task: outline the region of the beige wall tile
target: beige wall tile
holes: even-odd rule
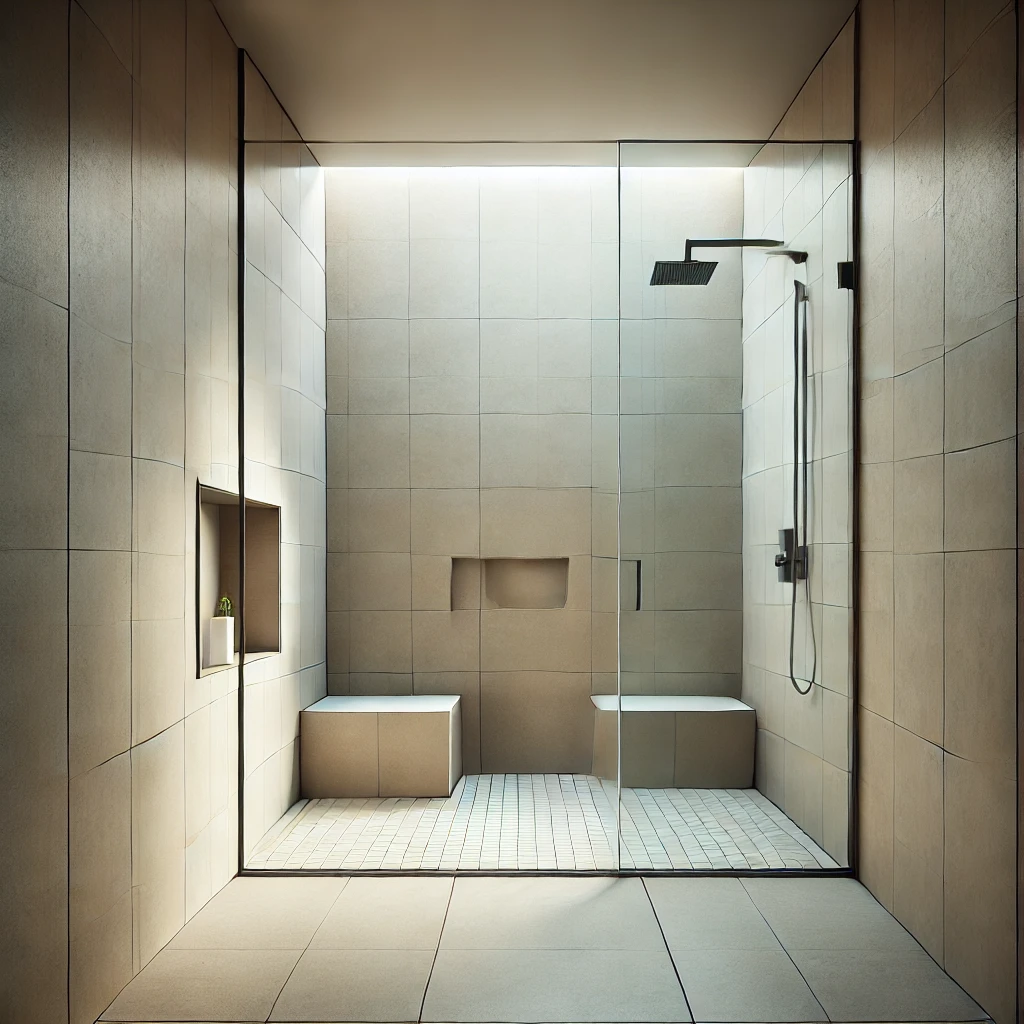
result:
[[[895,102],[894,125],[897,136],[920,111],[940,87],[944,79],[943,56],[943,11],[923,0],[899,0],[893,6],[894,16],[894,48],[900,55],[895,64],[895,77],[893,92]]]
[[[954,451],[992,442],[1011,436],[1014,429],[1014,412],[1016,400],[1014,366],[1015,353],[1014,324],[1009,322],[950,351],[945,360],[945,451]]]
[[[1015,63],[1013,12],[1009,8],[990,23],[945,84],[946,139],[945,152],[946,185],[945,204],[945,331],[947,348],[975,337],[1013,317],[1015,290],[1014,266],[1015,218],[1013,182],[1015,171],[1014,69]],[[947,72],[954,65],[947,48]]]
[[[850,861],[848,845],[850,812],[849,801],[850,778],[848,772],[841,770],[823,760],[822,765],[822,801],[823,809],[822,844],[828,853],[841,865],[848,865]]]
[[[466,489],[440,490],[414,489],[411,496],[412,517],[411,530],[412,551],[417,554],[426,554],[452,556],[459,555],[475,555],[479,553],[480,496],[477,491]]]
[[[411,555],[412,584],[412,606],[414,610],[450,611],[452,607],[452,559],[443,556],[433,555]]]
[[[413,641],[413,672],[470,672],[479,670],[481,657],[480,616],[477,611],[415,611],[412,617]]]
[[[101,764],[129,748],[131,736],[131,555],[127,552],[74,552],[69,555],[69,759],[71,777]]]
[[[739,638],[741,626],[739,613],[728,611],[672,611],[655,613],[655,666],[659,671],[740,672]]]
[[[893,819],[894,781],[893,728],[892,723],[862,708],[860,712],[861,742],[860,762],[861,780],[859,795],[860,872],[862,881],[887,909],[893,906]]]
[[[860,422],[861,438],[860,459],[862,464],[883,464],[893,460],[893,382],[891,378],[866,382],[861,389]]]
[[[686,551],[656,554],[654,558],[654,607],[659,610],[731,609],[740,610],[742,606],[742,564],[740,555],[731,553]]]
[[[18,154],[17,172],[10,180],[9,227],[4,233],[10,240],[3,253],[0,277],[53,303],[67,304],[67,270],[68,109],[67,10],[52,1],[22,12],[12,27],[11,43],[5,49],[4,94],[9,97],[12,131],[4,153]]]
[[[128,344],[104,336],[75,315],[70,320],[70,424],[72,448],[116,455],[129,455],[131,438],[131,350]],[[104,401],[95,401],[94,396],[102,392]]]
[[[860,627],[860,705],[891,720],[893,703],[894,673],[893,560],[892,555],[883,553],[864,553],[861,560]]]
[[[1004,548],[1013,547],[1016,530],[1016,441],[1008,440],[944,456],[945,486],[945,547],[946,551]]]
[[[896,377],[893,384],[894,420],[894,454],[896,461],[936,454],[942,451],[943,437],[943,360],[933,359],[923,365]]]
[[[180,467],[137,458],[132,467],[132,478],[134,503],[132,527],[134,534],[133,549],[154,554],[179,555],[185,551],[185,508],[184,475]]]
[[[399,673],[377,672],[352,672],[349,678],[350,683],[349,690],[352,695],[406,695],[412,693],[412,672]]]
[[[69,504],[70,524],[69,542],[71,547],[82,549],[131,550],[131,460],[121,457],[82,452],[70,452]]]
[[[136,621],[132,622],[132,743],[136,745],[156,736],[184,716],[184,688],[183,681],[185,669],[184,626],[182,619]]]
[[[957,756],[994,765],[1007,774],[1012,773],[1016,743],[1014,723],[1015,679],[1014,620],[1015,560],[1011,551],[980,551],[945,555],[945,710],[944,749]]]
[[[484,672],[481,676],[481,746],[482,768],[484,772],[560,772],[589,773],[591,769],[594,709],[590,699],[590,673],[553,673],[532,671],[528,672]]]
[[[901,461],[894,464],[894,516],[893,537],[894,551],[898,553],[923,553],[941,551],[943,547],[943,463],[940,455]]]
[[[894,708],[894,722],[933,743],[941,744],[943,735],[944,651],[943,554],[924,554],[920,555],[896,555],[894,562]]]
[[[942,749],[897,726],[893,736],[894,762],[894,840],[917,857],[922,868],[931,876],[941,878],[942,868],[943,802]]]
[[[486,488],[500,488],[504,487],[533,488],[538,487],[538,466],[539,462],[537,417],[530,415],[507,415],[487,414],[480,417],[480,486]]]
[[[136,927],[135,942],[139,966],[145,965],[184,923],[184,724],[180,722],[132,750],[132,884]]]
[[[398,611],[360,611],[350,613],[350,671],[355,672],[410,672],[412,668],[412,646],[411,613]]]
[[[132,883],[131,802],[131,770],[129,754],[124,753],[73,779],[70,790],[69,843],[70,847],[70,877],[69,926],[72,948],[72,963],[75,967],[83,950],[83,941],[96,939],[95,923],[113,912],[113,919],[123,918],[116,911],[127,897],[129,908]],[[114,983],[126,984],[131,976],[132,954],[130,914],[127,930],[118,928],[117,943],[103,943],[113,955],[111,965],[103,968],[104,977],[97,984],[75,972],[73,987],[91,995],[109,993]],[[93,1013],[101,1013],[105,1006]]]
[[[822,836],[823,819],[822,796],[822,763],[820,758],[787,741],[785,745],[784,762],[784,812],[814,839],[820,840]]]
[[[481,537],[481,555],[485,557],[563,557],[576,554],[589,554],[591,545],[590,512],[591,493],[587,488],[536,490],[512,488],[484,488],[480,493]]]
[[[450,416],[418,415],[411,418],[410,437],[410,463],[411,483],[414,488],[469,488],[478,486],[480,476],[480,427],[476,416]]]
[[[403,489],[355,489],[348,492],[347,507],[348,540],[347,549],[354,552],[408,552],[410,544],[410,491]],[[329,508],[328,527],[332,526]]]
[[[349,606],[352,610],[365,611],[398,611],[411,608],[411,572],[410,555],[402,553],[352,553],[347,556]]]
[[[349,486],[353,488],[403,488],[409,486],[409,417],[390,415],[348,416]]]
[[[894,468],[892,462],[882,462],[877,464],[862,465],[860,471],[860,546],[862,551],[893,551],[894,511]]]
[[[1015,946],[1014,903],[1009,896],[1014,889],[1014,783],[1000,766],[978,763],[947,753],[944,757],[944,807],[945,811],[944,876],[944,968],[958,981],[966,987],[996,1019],[1013,1019]]]
[[[591,614],[586,611],[506,609],[485,610],[480,613],[481,644],[480,649],[481,669],[487,672],[522,671],[589,673],[591,666]]]
[[[421,378],[452,377],[459,378],[475,378],[479,373],[480,322],[475,319],[449,319],[419,319],[411,321],[409,327],[409,377]]]
[[[184,374],[158,369],[134,363],[133,368],[133,454],[137,457],[182,465],[184,457]]]
[[[894,860],[893,913],[922,945],[938,962],[942,963],[944,943],[943,914],[943,876],[927,871],[924,857],[918,852],[909,848],[897,839],[894,843]]]

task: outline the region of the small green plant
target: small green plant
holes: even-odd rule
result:
[[[233,604],[229,596],[225,594],[218,600],[216,615],[218,617],[230,617],[233,612]]]

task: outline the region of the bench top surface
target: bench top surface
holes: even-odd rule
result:
[[[622,712],[706,712],[751,711],[750,707],[738,699],[730,697],[691,695],[621,695]],[[591,700],[597,709],[603,711],[615,711],[619,698],[614,694],[592,695]]]
[[[459,695],[380,695],[378,696],[330,696],[323,698],[306,708],[304,712],[387,713],[412,713],[449,712],[460,703]]]

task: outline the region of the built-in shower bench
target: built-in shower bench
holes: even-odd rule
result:
[[[601,778],[616,778],[616,755],[617,707],[621,699],[621,785],[636,788],[750,788],[753,784],[756,722],[754,709],[735,698],[710,696],[626,695],[592,695],[595,708],[594,774]]]
[[[306,798],[383,797],[448,797],[462,774],[460,697],[456,695],[384,695],[380,696],[328,696],[316,702],[300,713],[300,763],[301,795]]]

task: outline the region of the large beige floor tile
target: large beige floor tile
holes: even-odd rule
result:
[[[921,949],[913,938],[871,895],[861,884],[851,879],[763,879],[743,879],[743,884],[756,906],[786,949],[821,950],[883,950],[893,953],[915,954]]]
[[[101,1019],[117,1021],[151,1021],[192,1020],[233,1021],[266,1020],[282,987],[299,957],[301,950],[188,950],[167,949],[162,952],[118,995]]]
[[[781,945],[750,898],[739,879],[733,878],[647,878],[644,883],[652,901],[668,946],[674,952],[692,950],[782,950]]]
[[[311,945],[313,949],[379,949],[436,950],[452,889],[453,879],[420,877],[358,878],[351,879],[318,930]]]
[[[235,878],[210,901],[169,943],[171,949],[304,949],[346,885],[346,878],[272,878]]]
[[[888,950],[789,950],[800,972],[832,1021],[946,1021],[987,1019],[984,1011],[922,951],[908,954],[894,954]]]
[[[626,950],[455,950],[442,948],[438,953],[425,1000],[422,1021],[514,1021],[522,1023],[548,1021],[609,1021],[682,1022],[692,1020],[667,952]]]
[[[441,939],[441,949],[566,949],[657,950],[665,946],[640,879],[506,878],[458,878],[456,883]]]
[[[783,950],[733,950],[707,949],[672,953],[693,1016],[702,1022],[750,1020],[779,1022],[821,1020],[825,1014],[790,958]]]
[[[385,950],[306,950],[280,995],[270,1017],[274,1021],[418,1021],[434,955],[433,951]]]

